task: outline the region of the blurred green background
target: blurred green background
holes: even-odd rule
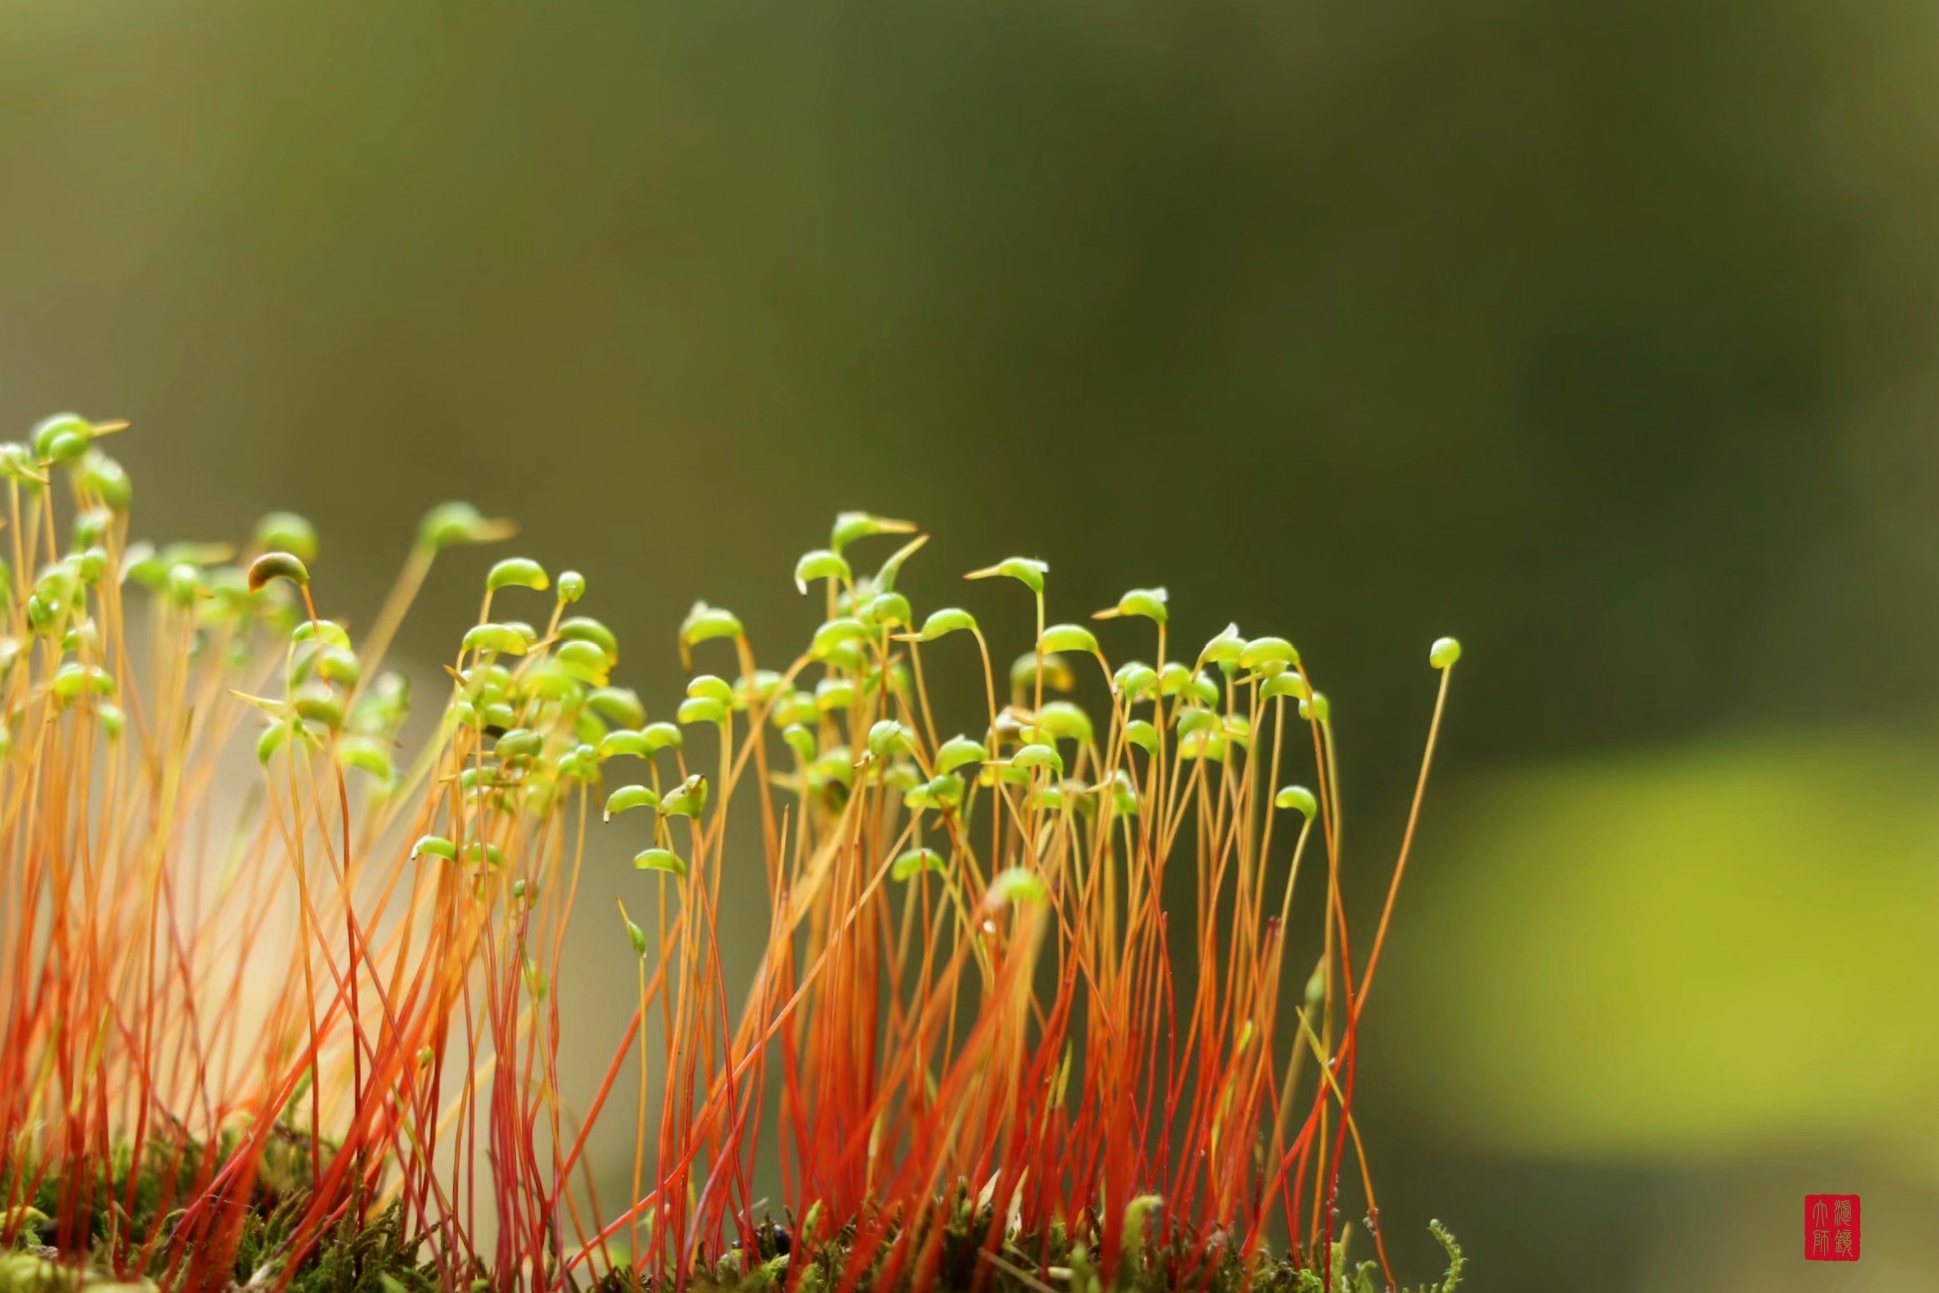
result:
[[[424,507],[452,496],[520,517],[526,553],[588,573],[592,606],[632,644],[623,679],[666,698],[678,680],[671,627],[697,595],[739,610],[758,641],[791,642],[811,624],[786,575],[844,506],[916,517],[937,535],[910,584],[920,607],[965,597],[954,573],[1016,551],[1051,561],[1054,613],[1081,614],[1135,584],[1168,584],[1187,641],[1237,621],[1298,640],[1334,698],[1357,828],[1351,883],[1376,902],[1433,691],[1426,642],[1454,631],[1468,649],[1371,1039],[1364,1101],[1389,1231],[1411,1279],[1427,1275],[1429,1214],[1468,1240],[1480,1290],[1929,1289],[1939,1283],[1939,659],[1939,88],[1939,10],[1907,0],[1377,0],[965,0],[433,3],[10,0],[0,11],[0,422],[11,436],[58,408],[137,423],[115,447],[137,479],[140,528],[153,536],[235,536],[272,505],[306,512],[326,533],[320,595],[366,623]],[[1806,1266],[1797,1230],[1804,1192],[1861,1192],[1867,1253],[1855,1267]],[[435,581],[404,646],[434,660],[472,612],[475,571],[457,561]],[[584,990],[588,1066],[599,1066],[624,994]],[[584,983],[626,973],[617,939],[574,969]]]

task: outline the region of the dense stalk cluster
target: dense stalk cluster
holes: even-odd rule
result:
[[[1383,1280],[1393,1286],[1353,1106],[1360,1025],[1413,835],[1413,817],[1366,957],[1355,957],[1340,881],[1340,800],[1328,704],[1291,642],[1227,630],[1195,650],[1170,642],[1165,591],[1136,589],[1097,617],[1150,662],[1116,662],[1090,626],[1046,623],[1046,566],[1018,557],[970,574],[1034,602],[1035,643],[1004,668],[968,610],[914,612],[897,579],[924,541],[904,522],[847,512],[795,574],[820,616],[804,651],[764,669],[737,616],[698,604],[678,630],[687,695],[659,722],[611,676],[620,648],[604,624],[574,611],[587,582],[517,557],[493,565],[428,741],[402,754],[409,688],[381,664],[438,552],[511,533],[462,503],[430,512],[384,610],[361,638],[318,614],[309,581],[315,534],[291,514],[268,516],[245,548],[129,541],[130,481],[98,443],[118,427],[64,415],[0,450],[9,568],[0,638],[0,1293],[113,1281],[195,1293],[317,1284],[386,1292],[745,1284],[815,1292],[976,1286],[1072,1290],[1260,1284],[1343,1289],[1342,1189],[1367,1208]],[[560,1094],[561,1030],[562,957],[591,831],[630,832],[641,873],[617,917],[581,911],[573,933],[631,940],[638,1001],[591,1106],[573,1110]],[[760,867],[768,936],[747,993],[730,1001],[721,947],[723,875]],[[969,671],[984,700],[974,735],[938,729],[925,670]],[[594,1127],[633,1124],[624,1198],[601,1200],[587,1150]],[[1301,867],[1319,888],[1312,948],[1287,957]],[[1443,638],[1428,760],[1459,646]],[[850,561],[881,536],[900,545],[866,575]],[[771,1164],[782,1184],[772,1209],[754,1181]]]

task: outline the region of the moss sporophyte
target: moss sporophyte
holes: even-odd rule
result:
[[[783,1290],[1370,1290],[1394,1285],[1354,1103],[1361,1018],[1381,960],[1458,647],[1443,638],[1429,656],[1440,677],[1413,813],[1365,956],[1348,939],[1331,707],[1291,641],[1225,630],[1196,650],[1172,643],[1166,591],[1137,588],[1084,623],[1051,621],[1056,586],[1044,561],[1013,556],[970,574],[979,598],[1029,597],[1036,635],[1004,670],[971,609],[915,610],[897,578],[925,542],[912,523],[849,511],[792,572],[810,612],[793,651],[762,659],[738,616],[702,602],[676,628],[686,692],[653,705],[614,680],[623,658],[585,577],[514,556],[490,568],[475,624],[456,626],[432,737],[414,752],[400,746],[411,691],[384,659],[408,607],[446,549],[510,538],[513,528],[459,502],[432,509],[367,634],[337,621],[315,531],[277,512],[244,545],[130,542],[132,483],[101,442],[120,427],[62,414],[0,451],[6,493],[0,683],[0,1293],[111,1285],[185,1293],[755,1287]],[[590,989],[561,969],[567,931],[622,940],[636,1000],[590,1104],[572,1108],[560,1090],[560,998]],[[744,997],[729,1000],[719,932],[726,868],[765,869],[767,938]],[[595,831],[618,836],[620,911],[573,913]],[[1320,900],[1311,938],[1287,950],[1301,865]],[[931,697],[972,697],[973,732],[939,729]],[[631,1137],[601,1189],[587,1149]],[[862,552],[900,544],[867,574]]]

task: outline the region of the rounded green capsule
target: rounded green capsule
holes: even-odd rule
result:
[[[73,460],[86,450],[93,438],[94,428],[88,421],[73,413],[62,413],[47,418],[36,424],[31,437],[35,452],[41,461],[63,463]]]
[[[813,763],[818,753],[818,744],[814,733],[801,724],[790,724],[781,731],[783,738],[802,763]]]
[[[1318,809],[1317,799],[1311,791],[1304,786],[1295,784],[1284,787],[1275,794],[1274,803],[1278,809],[1298,809],[1306,819],[1310,820],[1316,816]]]
[[[504,733],[495,741],[493,753],[500,763],[509,764],[526,762],[538,755],[543,748],[544,738],[542,734],[531,729],[515,728]]]
[[[912,747],[908,730],[900,723],[893,720],[881,720],[872,725],[867,738],[867,748],[874,757],[881,758],[893,751],[906,751]]]
[[[1134,703],[1146,694],[1156,692],[1159,678],[1157,672],[1147,665],[1139,662],[1129,662],[1118,669],[1113,676],[1113,690],[1128,703]]]
[[[686,690],[690,698],[713,700],[723,706],[731,706],[733,699],[732,686],[718,676],[702,674],[692,679],[688,684]]]
[[[815,688],[815,706],[824,714],[847,709],[854,704],[857,694],[856,686],[852,681],[844,678],[829,677],[821,680]]]
[[[309,586],[310,578],[305,562],[289,552],[273,551],[265,553],[254,560],[248,569],[248,588],[251,593],[258,592],[273,580],[281,579],[303,588]]]
[[[523,655],[527,650],[528,638],[515,626],[499,623],[486,623],[475,626],[466,633],[462,641],[462,650],[467,651],[492,652],[509,655]]]
[[[937,749],[933,766],[938,773],[949,773],[967,764],[985,762],[989,757],[989,752],[984,745],[966,736],[958,735],[947,740]]]
[[[252,545],[262,552],[287,552],[305,563],[315,561],[318,551],[318,538],[315,529],[308,520],[292,512],[280,511],[265,515],[258,523],[253,534]]]
[[[644,740],[650,753],[655,753],[668,748],[682,748],[684,743],[683,733],[674,724],[662,721],[649,724],[641,730],[640,734]]]
[[[1153,724],[1145,720],[1139,719],[1131,721],[1125,725],[1124,734],[1127,741],[1138,746],[1149,754],[1155,756],[1159,748],[1159,735]]]
[[[718,638],[737,638],[743,636],[743,626],[737,617],[723,608],[712,607],[704,602],[696,602],[681,626],[680,642],[687,647]]]
[[[1314,692],[1309,697],[1301,700],[1299,704],[1300,715],[1303,719],[1324,724],[1330,720],[1330,702],[1324,693]]]
[[[1034,593],[1041,594],[1044,590],[1048,564],[1040,560],[1017,557],[1011,557],[989,567],[970,572],[964,577],[971,580],[998,577],[1014,578],[1023,583]]]
[[[331,646],[347,650],[351,649],[352,643],[347,631],[337,622],[326,619],[304,620],[293,628],[290,635],[291,642],[298,645],[317,639]]]
[[[601,761],[622,756],[649,758],[652,752],[644,735],[641,731],[620,729],[606,733],[599,742],[596,749],[596,757]]]
[[[864,623],[874,628],[881,628],[910,625],[913,611],[907,598],[900,594],[891,592],[880,592],[857,608],[857,617]]]
[[[1049,627],[1039,639],[1038,649],[1045,654],[1067,651],[1094,653],[1099,649],[1095,635],[1081,626],[1073,624],[1062,624]]]
[[[294,712],[301,718],[333,730],[342,727],[344,715],[342,700],[333,692],[326,687],[306,688],[298,693],[293,702]]]
[[[616,727],[637,729],[646,724],[646,710],[637,692],[630,688],[605,686],[592,691],[587,698],[588,709]]]
[[[848,563],[838,552],[823,549],[808,552],[798,560],[794,574],[795,582],[799,592],[806,595],[810,581],[829,579],[845,583],[852,583],[852,574]]]
[[[1201,654],[1201,663],[1237,666],[1246,645],[1239,632],[1237,624],[1233,622],[1207,643]]]
[[[676,715],[677,722],[683,725],[706,723],[724,724],[729,721],[730,711],[726,704],[709,697],[689,697],[680,705]]]
[[[278,751],[286,744],[291,734],[291,725],[287,722],[277,722],[263,731],[257,743],[256,752],[260,764],[267,765]]]
[[[585,595],[587,585],[585,575],[575,570],[567,570],[560,573],[557,582],[556,593],[558,601],[562,604],[574,604]]]
[[[551,586],[546,572],[539,563],[531,559],[514,557],[499,561],[489,571],[487,579],[487,590],[494,592],[507,587],[520,587],[536,591],[544,591]]]
[[[597,688],[604,688],[609,680],[609,666],[605,653],[596,643],[574,640],[560,643],[553,653],[553,658],[559,666],[579,680]]]
[[[968,611],[957,608],[944,608],[933,612],[927,616],[917,637],[922,641],[932,641],[953,632],[965,630],[973,632],[977,630],[977,621]]]
[[[601,621],[583,616],[575,616],[563,620],[557,627],[555,634],[559,639],[567,641],[580,640],[594,643],[604,651],[609,665],[618,664],[619,654],[616,636]]]
[[[417,541],[418,547],[434,552],[453,546],[494,542],[511,537],[517,529],[510,521],[486,519],[472,504],[454,501],[439,505],[427,512],[420,524]]]
[[[1295,669],[1289,668],[1284,671],[1270,676],[1262,685],[1260,691],[1262,698],[1269,699],[1282,696],[1291,696],[1303,700],[1311,694],[1309,685],[1303,675]]]
[[[1088,716],[1076,705],[1067,701],[1050,701],[1037,712],[1036,727],[1040,734],[1053,740],[1071,739],[1088,744],[1093,738],[1093,726]]]
[[[655,847],[643,850],[635,855],[633,863],[635,869],[665,872],[683,878],[687,877],[688,869],[684,860],[670,849]]]
[[[808,653],[812,659],[827,661],[839,646],[869,637],[869,629],[858,619],[845,617],[825,622],[816,630]]]
[[[657,809],[663,814],[670,816],[686,816],[697,820],[704,810],[708,794],[707,779],[701,774],[693,774],[663,797]]]
[[[1430,663],[1433,668],[1442,670],[1452,667],[1461,656],[1461,645],[1458,640],[1452,637],[1441,637],[1434,642],[1430,649]]]
[[[609,821],[615,816],[635,808],[643,807],[657,809],[660,805],[659,796],[649,787],[637,784],[629,784],[616,789],[608,796],[604,808],[603,819]]]
[[[347,770],[361,771],[373,777],[381,784],[388,785],[394,776],[393,763],[389,753],[382,743],[373,738],[362,736],[351,736],[339,742],[336,751],[339,765]]]
[[[1041,875],[1020,867],[1006,869],[992,878],[984,896],[984,905],[994,911],[1022,903],[1040,904],[1048,900],[1048,888]]]
[[[1181,738],[1200,732],[1216,729],[1220,726],[1220,716],[1213,711],[1201,708],[1187,708],[1177,716],[1176,727]]]
[[[99,500],[103,506],[117,513],[127,513],[132,503],[132,481],[119,462],[91,447],[82,457],[79,480],[83,493]]]
[[[1048,768],[1061,777],[1064,771],[1064,765],[1061,756],[1053,746],[1042,744],[1031,744],[1023,747],[1011,757],[1010,766],[1021,769]]]
[[[1238,667],[1256,672],[1276,672],[1290,666],[1296,666],[1301,662],[1297,651],[1287,639],[1273,637],[1266,637],[1247,641],[1237,658]]]
[[[940,854],[931,848],[920,847],[908,850],[898,856],[891,864],[890,877],[894,881],[903,882],[922,872],[928,871],[942,874],[946,873],[946,864]]]
[[[1114,607],[1094,613],[1093,619],[1107,619],[1132,616],[1148,618],[1160,624],[1166,623],[1168,619],[1168,593],[1164,587],[1145,589],[1134,589],[1125,593]]]
[[[886,518],[860,511],[846,511],[838,515],[831,531],[830,550],[839,555],[848,544],[862,538],[895,533],[913,533],[917,527],[912,522]]]

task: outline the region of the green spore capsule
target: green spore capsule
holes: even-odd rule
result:
[[[659,809],[662,814],[670,816],[683,816],[698,819],[704,810],[708,794],[707,779],[701,774],[693,774],[662,798]]]
[[[815,706],[823,713],[831,713],[850,708],[855,702],[858,690],[850,679],[829,677],[822,679],[815,688]]]
[[[1273,637],[1263,637],[1246,642],[1237,659],[1238,667],[1258,673],[1276,673],[1300,663],[1298,652],[1287,639]]]
[[[647,937],[640,927],[629,919],[623,918],[629,942],[638,957],[644,960],[647,950]]]
[[[257,524],[252,539],[253,545],[261,552],[279,551],[289,553],[305,563],[316,560],[318,550],[318,538],[315,529],[307,519],[293,512],[280,511],[267,514]]]
[[[649,724],[641,730],[641,734],[652,754],[668,748],[680,749],[684,743],[683,733],[673,724],[662,721]]]
[[[1094,653],[1098,650],[1097,640],[1089,630],[1074,624],[1061,624],[1047,628],[1038,641],[1038,649],[1045,654],[1067,651]]]
[[[967,573],[964,578],[973,580],[997,577],[1011,577],[1025,584],[1033,593],[1042,594],[1045,586],[1045,578],[1049,568],[1046,562],[1040,560],[1020,557],[1011,557],[991,566]]]
[[[1052,701],[1046,703],[1036,715],[1036,728],[1041,735],[1052,740],[1072,739],[1082,743],[1089,743],[1093,738],[1093,726],[1089,717],[1076,705],[1067,701]]]
[[[1148,693],[1156,694],[1159,674],[1148,665],[1138,662],[1130,662],[1120,667],[1113,675],[1113,687],[1115,692],[1124,699],[1127,704],[1136,702]]]
[[[1201,653],[1201,663],[1235,667],[1240,661],[1246,644],[1239,632],[1237,624],[1233,622],[1206,644]]]
[[[552,655],[557,664],[579,680],[597,688],[604,688],[609,680],[609,667],[605,653],[596,643],[575,640],[560,643]]]
[[[722,638],[739,638],[745,634],[739,619],[730,611],[700,601],[694,604],[681,626],[679,638],[683,653],[701,642]],[[683,665],[687,658],[683,655]]]
[[[1139,719],[1126,723],[1124,731],[1125,739],[1153,756],[1157,754],[1160,742],[1158,733],[1153,724],[1145,720]]]
[[[881,758],[894,751],[906,751],[912,747],[908,730],[900,723],[893,720],[881,720],[872,725],[867,738],[867,747],[873,756]]]
[[[509,587],[520,587],[535,591],[544,591],[551,586],[546,572],[539,563],[531,559],[514,557],[498,561],[490,570],[487,577],[487,590],[493,592]]]
[[[1278,809],[1298,809],[1306,819],[1310,820],[1317,814],[1318,808],[1317,800],[1312,791],[1301,785],[1285,786],[1275,794],[1274,803]]]
[[[676,721],[684,726],[703,723],[725,724],[730,720],[731,711],[727,705],[710,697],[688,697],[680,706],[676,715]]]
[[[891,592],[880,592],[857,608],[857,617],[872,628],[887,628],[911,624],[913,613],[912,608],[907,598],[900,594]]]
[[[1303,719],[1324,724],[1330,720],[1330,702],[1324,693],[1314,692],[1309,697],[1301,700],[1299,704],[1300,715]]]
[[[659,796],[649,787],[637,784],[630,784],[615,789],[607,798],[603,813],[604,820],[609,821],[615,816],[635,808],[645,807],[657,809],[660,805]]]
[[[493,753],[501,763],[516,763],[525,762],[537,756],[543,748],[544,738],[542,734],[530,729],[517,728],[506,732],[495,741]]]
[[[268,551],[254,560],[248,568],[248,588],[251,593],[258,592],[273,580],[282,579],[304,589],[308,587],[310,579],[306,564],[290,552]]]
[[[587,696],[587,706],[593,713],[618,727],[636,729],[643,727],[646,722],[646,710],[637,692],[633,688],[599,687]]]
[[[999,873],[991,879],[984,896],[984,905],[993,911],[1020,904],[1040,904],[1048,900],[1048,888],[1041,875],[1021,867],[1013,867]]]
[[[1261,687],[1260,696],[1265,699],[1286,696],[1292,696],[1303,701],[1311,694],[1309,685],[1303,675],[1295,669],[1290,668],[1268,678]]]
[[[577,640],[593,642],[605,652],[609,665],[618,664],[619,652],[616,636],[601,622],[590,617],[578,616],[565,619],[557,627],[555,634],[559,639],[568,641]]]
[[[933,612],[926,617],[919,633],[913,635],[916,640],[927,642],[957,631],[977,631],[977,621],[968,611],[957,608],[944,608]]]
[[[904,882],[925,871],[946,874],[947,869],[945,861],[936,850],[925,847],[909,849],[898,856],[891,864],[890,877],[893,881]]]
[[[670,849],[657,847],[646,849],[636,854],[633,863],[634,868],[638,870],[649,870],[669,873],[684,879],[688,873],[687,863]]]
[[[1042,744],[1031,744],[1023,747],[1011,757],[1010,766],[1020,769],[1048,768],[1061,778],[1064,771],[1064,764],[1061,756],[1053,746]]]
[[[937,749],[933,765],[937,773],[949,773],[968,764],[985,762],[989,757],[989,751],[983,744],[963,735],[957,735],[947,740]]]
[[[340,741],[336,748],[338,762],[343,768],[361,771],[377,779],[381,784],[388,785],[393,778],[394,772],[390,754],[382,743],[373,738],[353,735]]]
[[[1457,662],[1461,654],[1461,644],[1456,638],[1444,636],[1436,640],[1430,648],[1430,663],[1433,668],[1442,670],[1450,668]]]
[[[733,701],[733,691],[731,685],[718,676],[702,674],[689,681],[686,689],[688,697],[709,699],[723,706],[730,706]]]
[[[846,511],[838,515],[832,528],[829,548],[835,554],[840,554],[848,544],[859,539],[884,534],[913,533],[916,528],[913,522],[886,518],[862,511]]]
[[[808,552],[799,559],[795,567],[794,578],[798,591],[805,595],[810,582],[822,579],[830,579],[845,583],[852,582],[852,573],[846,560],[839,553],[823,549]]]
[[[527,649],[528,641],[525,635],[514,626],[498,623],[486,623],[475,626],[466,633],[462,641],[462,650],[467,651],[492,652],[509,655],[524,655]]]
[[[457,855],[455,844],[450,839],[440,836],[427,834],[421,837],[413,844],[410,855],[410,860],[415,860],[421,856],[433,856],[448,860],[455,860]]]
[[[108,509],[101,507],[90,507],[78,512],[74,519],[72,533],[73,548],[84,548],[105,543],[114,516]]]
[[[799,761],[805,764],[814,762],[818,752],[818,743],[814,733],[806,727],[798,723],[789,725],[782,730],[782,736]]]
[[[584,596],[587,587],[586,578],[582,573],[575,570],[565,570],[559,575],[556,587],[556,597],[563,606],[575,603]]]
[[[1137,615],[1164,625],[1168,619],[1168,593],[1164,587],[1146,589],[1134,589],[1125,593],[1114,607],[1095,612],[1093,619],[1110,619]]]
[[[84,493],[99,500],[103,506],[117,513],[127,513],[132,503],[133,482],[119,462],[91,447],[83,456],[79,476],[80,484]]]
[[[34,427],[31,438],[34,450],[42,462],[68,463],[79,457],[90,446],[95,430],[88,421],[73,413],[61,413],[43,420]]]
[[[601,762],[615,757],[626,756],[649,758],[652,752],[643,733],[636,730],[617,730],[606,733],[597,745],[596,756]]]
[[[417,544],[421,549],[434,553],[453,546],[489,543],[509,538],[517,531],[510,521],[486,519],[472,504],[455,500],[432,508],[420,522]]]
[[[819,626],[814,635],[808,653],[812,659],[828,661],[839,646],[869,637],[869,630],[859,619],[845,617],[825,622]]]

